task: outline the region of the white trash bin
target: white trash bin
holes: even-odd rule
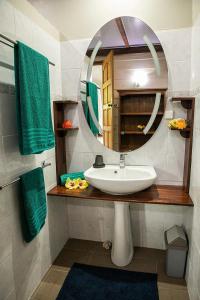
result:
[[[180,226],[176,225],[166,231],[165,232],[165,240],[167,249],[166,264],[166,272],[168,276],[178,278],[183,278],[185,274],[186,258],[187,260],[188,245],[187,238],[183,228]]]

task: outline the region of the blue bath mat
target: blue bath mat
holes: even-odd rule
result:
[[[157,274],[134,272],[117,269],[99,267],[86,265],[75,263],[72,267],[63,285],[57,298],[57,300],[129,300],[159,300],[157,285]]]

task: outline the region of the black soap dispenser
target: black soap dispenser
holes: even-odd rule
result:
[[[101,155],[96,155],[95,159],[95,163],[93,165],[94,168],[104,168],[105,167],[105,163],[103,161],[103,156]]]

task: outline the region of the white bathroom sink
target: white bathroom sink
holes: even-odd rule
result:
[[[84,172],[85,177],[88,182],[93,186],[106,193],[118,195],[122,195],[135,193],[145,189],[151,186],[154,182],[157,176],[155,171],[152,166],[126,166],[120,169],[118,165],[107,165],[103,168],[94,168],[92,167]]]

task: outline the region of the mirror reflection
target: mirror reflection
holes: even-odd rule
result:
[[[131,151],[137,149],[143,145],[153,136],[161,121],[164,113],[165,103],[165,94],[167,89],[168,79],[167,65],[164,53],[159,40],[151,28],[142,21],[133,17],[119,17],[107,23],[96,33],[89,46],[85,56],[84,65],[81,76],[81,96],[85,117],[91,131],[96,138],[107,147],[113,150],[121,152]]]

